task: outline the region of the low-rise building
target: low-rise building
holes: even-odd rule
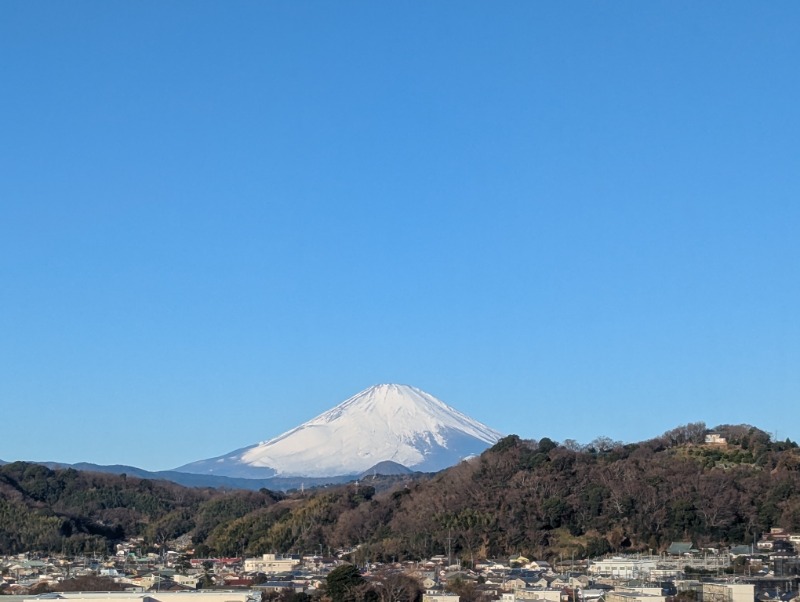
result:
[[[535,600],[549,602],[560,602],[561,600],[562,590],[553,588],[548,589],[534,588],[524,588],[516,591],[514,595],[517,601],[522,600],[531,601]]]
[[[753,602],[755,594],[754,591],[755,588],[753,584],[748,584],[736,583],[732,584],[728,583],[702,583],[702,598],[703,602]]]
[[[60,592],[56,595],[59,600],[66,600],[72,602],[261,602],[261,592],[250,590],[185,590],[187,591],[167,592]],[[31,597],[24,602],[38,602],[41,598]]]
[[[636,558],[615,557],[591,562],[588,568],[589,575],[600,577],[610,577],[628,579],[642,578],[650,574],[650,572],[656,569],[657,564],[655,559],[647,558]]]
[[[662,595],[630,590],[613,590],[606,593],[605,598],[605,602],[666,602],[666,597]]]
[[[432,590],[424,593],[422,598],[422,602],[460,602],[460,596],[450,592],[443,592]]]
[[[287,573],[292,571],[300,565],[300,557],[280,556],[273,554],[263,554],[261,558],[246,558],[244,562],[244,571],[247,573],[261,573],[268,574]]]

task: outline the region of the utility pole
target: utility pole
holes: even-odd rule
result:
[[[447,551],[448,549],[448,567],[452,565],[451,548],[451,528],[448,528]]]

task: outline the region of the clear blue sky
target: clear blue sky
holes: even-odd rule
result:
[[[397,382],[415,385],[500,431],[533,438],[642,440],[686,422],[747,423],[800,440],[800,5],[796,2],[188,2],[37,2],[9,0],[0,7],[0,458],[121,463],[162,470],[276,436],[374,383]]]

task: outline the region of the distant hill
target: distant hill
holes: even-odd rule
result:
[[[708,431],[702,423],[676,428],[655,439],[627,445],[601,438],[585,446],[542,439],[531,442],[509,435],[481,455],[432,476],[409,475],[363,478],[359,482],[285,494],[268,491],[228,491],[182,487],[168,482],[19,463],[0,465],[0,554],[37,550],[78,552],[111,547],[117,540],[135,535],[144,536],[146,549],[188,534],[200,555],[237,555],[356,547],[372,559],[417,558],[445,552],[449,543],[453,554],[466,558],[512,554],[549,558],[563,554],[579,558],[611,552],[665,550],[672,541],[691,541],[698,547],[745,543],[776,526],[800,532],[800,451],[795,443],[773,441],[764,431],[745,425],[717,427],[707,444]]]
[[[398,463],[389,461],[382,461],[362,473],[359,478],[362,478],[379,475],[403,475],[412,474],[412,471],[406,467]]]
[[[122,475],[134,476],[145,479],[164,480],[190,487],[210,487],[217,488],[258,490],[264,488],[281,491],[286,491],[303,487],[308,488],[332,484],[340,484],[354,480],[359,477],[353,475],[337,476],[325,478],[302,477],[277,477],[257,479],[229,477],[211,474],[195,474],[176,471],[148,471],[131,466],[121,465],[99,465],[85,462],[72,464],[53,462],[43,462],[42,464],[50,468],[72,468],[79,470]]]

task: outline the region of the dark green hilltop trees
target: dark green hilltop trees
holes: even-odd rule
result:
[[[422,586],[417,580],[406,574],[385,569],[377,574],[372,574],[368,580],[361,575],[357,567],[351,564],[344,564],[331,571],[326,578],[326,593],[332,602],[420,602],[422,595]]]
[[[724,443],[706,443],[706,425],[692,423],[641,443],[623,444],[602,437],[585,446],[568,440],[560,444],[545,437],[536,442],[509,435],[480,456],[434,475],[396,477],[297,492],[196,490],[166,482],[70,470],[52,470],[35,464],[15,463],[0,466],[0,555],[34,551],[74,554],[112,551],[114,543],[133,536],[143,537],[146,550],[157,551],[181,535],[192,543],[196,556],[243,556],[267,552],[310,553],[322,550],[354,549],[351,562],[417,559],[447,552],[467,563],[482,557],[515,554],[545,558],[561,555],[579,558],[611,552],[665,550],[671,541],[692,541],[697,545],[747,544],[772,527],[800,530],[800,451],[792,441],[777,442],[758,429],[746,425],[717,427],[714,432]]]
[[[334,569],[327,575],[326,582],[326,592],[333,602],[346,602],[357,599],[364,596],[359,596],[358,590],[367,582],[360,573],[357,567],[351,564],[344,564]]]

